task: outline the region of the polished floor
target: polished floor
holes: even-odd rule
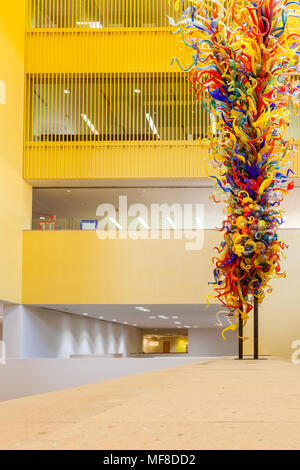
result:
[[[284,359],[271,358],[259,361],[247,360],[242,362],[234,359],[220,359],[190,364],[74,388],[0,403],[0,449],[300,449],[300,367]]]

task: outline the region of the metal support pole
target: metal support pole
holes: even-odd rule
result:
[[[258,348],[259,344],[258,337],[258,298],[256,297],[254,297],[254,359],[258,359]]]
[[[243,325],[243,321],[240,314],[239,315],[239,324],[238,328],[239,336],[239,359],[243,359]]]

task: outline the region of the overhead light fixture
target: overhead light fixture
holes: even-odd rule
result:
[[[176,321],[173,323],[176,324],[181,325],[183,323]]]
[[[194,328],[198,328],[198,326],[194,326]]]
[[[94,125],[87,116],[86,114],[81,114],[81,116],[84,120],[88,126],[92,131],[95,135],[98,135],[98,132]]]
[[[153,316],[149,316],[149,319],[155,319],[157,317]]]
[[[128,322],[123,322],[123,324],[128,324]]]
[[[117,322],[117,319],[113,319],[112,322]]]
[[[149,123],[151,129],[154,135],[156,135],[159,140],[160,138],[160,137],[157,131],[156,127],[152,118],[150,114],[148,113],[146,113],[146,118]]]
[[[137,306],[136,309],[137,310],[144,312],[149,312],[152,311],[148,309],[141,306]]]
[[[121,230],[124,228],[114,219],[115,218],[109,217],[107,218],[115,225],[115,226]]]
[[[97,318],[102,319],[104,318],[104,316],[100,316]]]
[[[89,314],[85,312],[85,313],[82,314],[85,316],[87,316]]]
[[[173,220],[169,217],[167,217],[167,220],[172,228],[175,229],[177,228]]]
[[[169,319],[169,317],[164,315],[158,315],[158,318],[165,319]]]
[[[191,326],[187,325],[185,325],[184,328],[191,328]]]
[[[142,217],[139,217],[137,218],[141,224],[142,225],[147,229],[149,229],[149,227]]]
[[[83,21],[85,22],[79,21],[77,21],[76,24],[79,25],[84,25],[84,26],[88,25],[90,28],[95,29],[99,29],[103,28],[103,25],[99,22]]]
[[[170,318],[175,319],[180,318],[177,316],[173,316]]]

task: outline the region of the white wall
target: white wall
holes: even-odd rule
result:
[[[22,307],[19,305],[12,304],[10,305],[4,305],[3,310],[3,341],[5,342],[6,354],[7,357],[21,357],[22,351]]]
[[[44,393],[106,380],[123,377],[135,374],[148,372],[171,367],[184,365],[196,362],[203,362],[203,358],[175,357],[168,357],[146,358],[85,358],[63,359],[8,359],[6,365],[0,365],[0,401],[36,394]]]
[[[201,328],[197,329],[189,329],[188,333],[189,351],[189,355],[196,356],[233,356],[231,355],[237,356],[238,352],[238,341],[236,333],[231,332],[227,332],[226,337],[226,341],[222,339],[221,333],[222,329],[216,328]]]
[[[141,351],[142,344],[141,339],[141,329],[112,323],[37,307],[23,306],[5,306],[4,325],[4,339],[7,351],[7,357],[36,358],[67,358],[72,354],[95,354],[122,353],[126,356],[130,353],[137,353]]]

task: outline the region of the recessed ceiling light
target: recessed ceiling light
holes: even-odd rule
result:
[[[167,217],[166,219],[169,223],[170,226],[174,229],[176,229],[176,226],[174,222],[171,218],[172,217]]]
[[[190,326],[188,325],[183,326],[186,328],[190,328]]]
[[[194,328],[198,328],[198,326],[194,326]]]
[[[128,324],[128,322],[123,322],[123,324]]]
[[[100,319],[101,319],[105,318],[102,316],[97,317]]]
[[[176,321],[173,323],[180,325],[183,323]]]
[[[98,132],[94,125],[91,121],[86,114],[81,114],[81,116],[91,130],[95,135],[98,135]]]
[[[152,311],[142,306],[137,306],[136,309],[137,310],[145,312],[149,312]]]
[[[157,317],[153,316],[149,316],[150,319],[155,319]]]
[[[85,313],[82,314],[85,316],[87,316],[89,314],[85,312]]]
[[[138,217],[137,219],[138,219],[140,223],[145,229],[149,229],[149,225],[146,223],[142,217]]]
[[[164,315],[158,315],[158,318],[165,319],[169,319],[169,317]]]
[[[175,319],[180,318],[177,316],[173,316],[170,318]]]
[[[118,228],[120,229],[118,230],[122,230],[123,228],[116,220],[116,219],[112,217],[108,217],[109,220]]]
[[[116,322],[117,322],[117,319],[114,319],[111,321]]]
[[[67,189],[66,192],[69,193],[72,191],[69,189]]]

